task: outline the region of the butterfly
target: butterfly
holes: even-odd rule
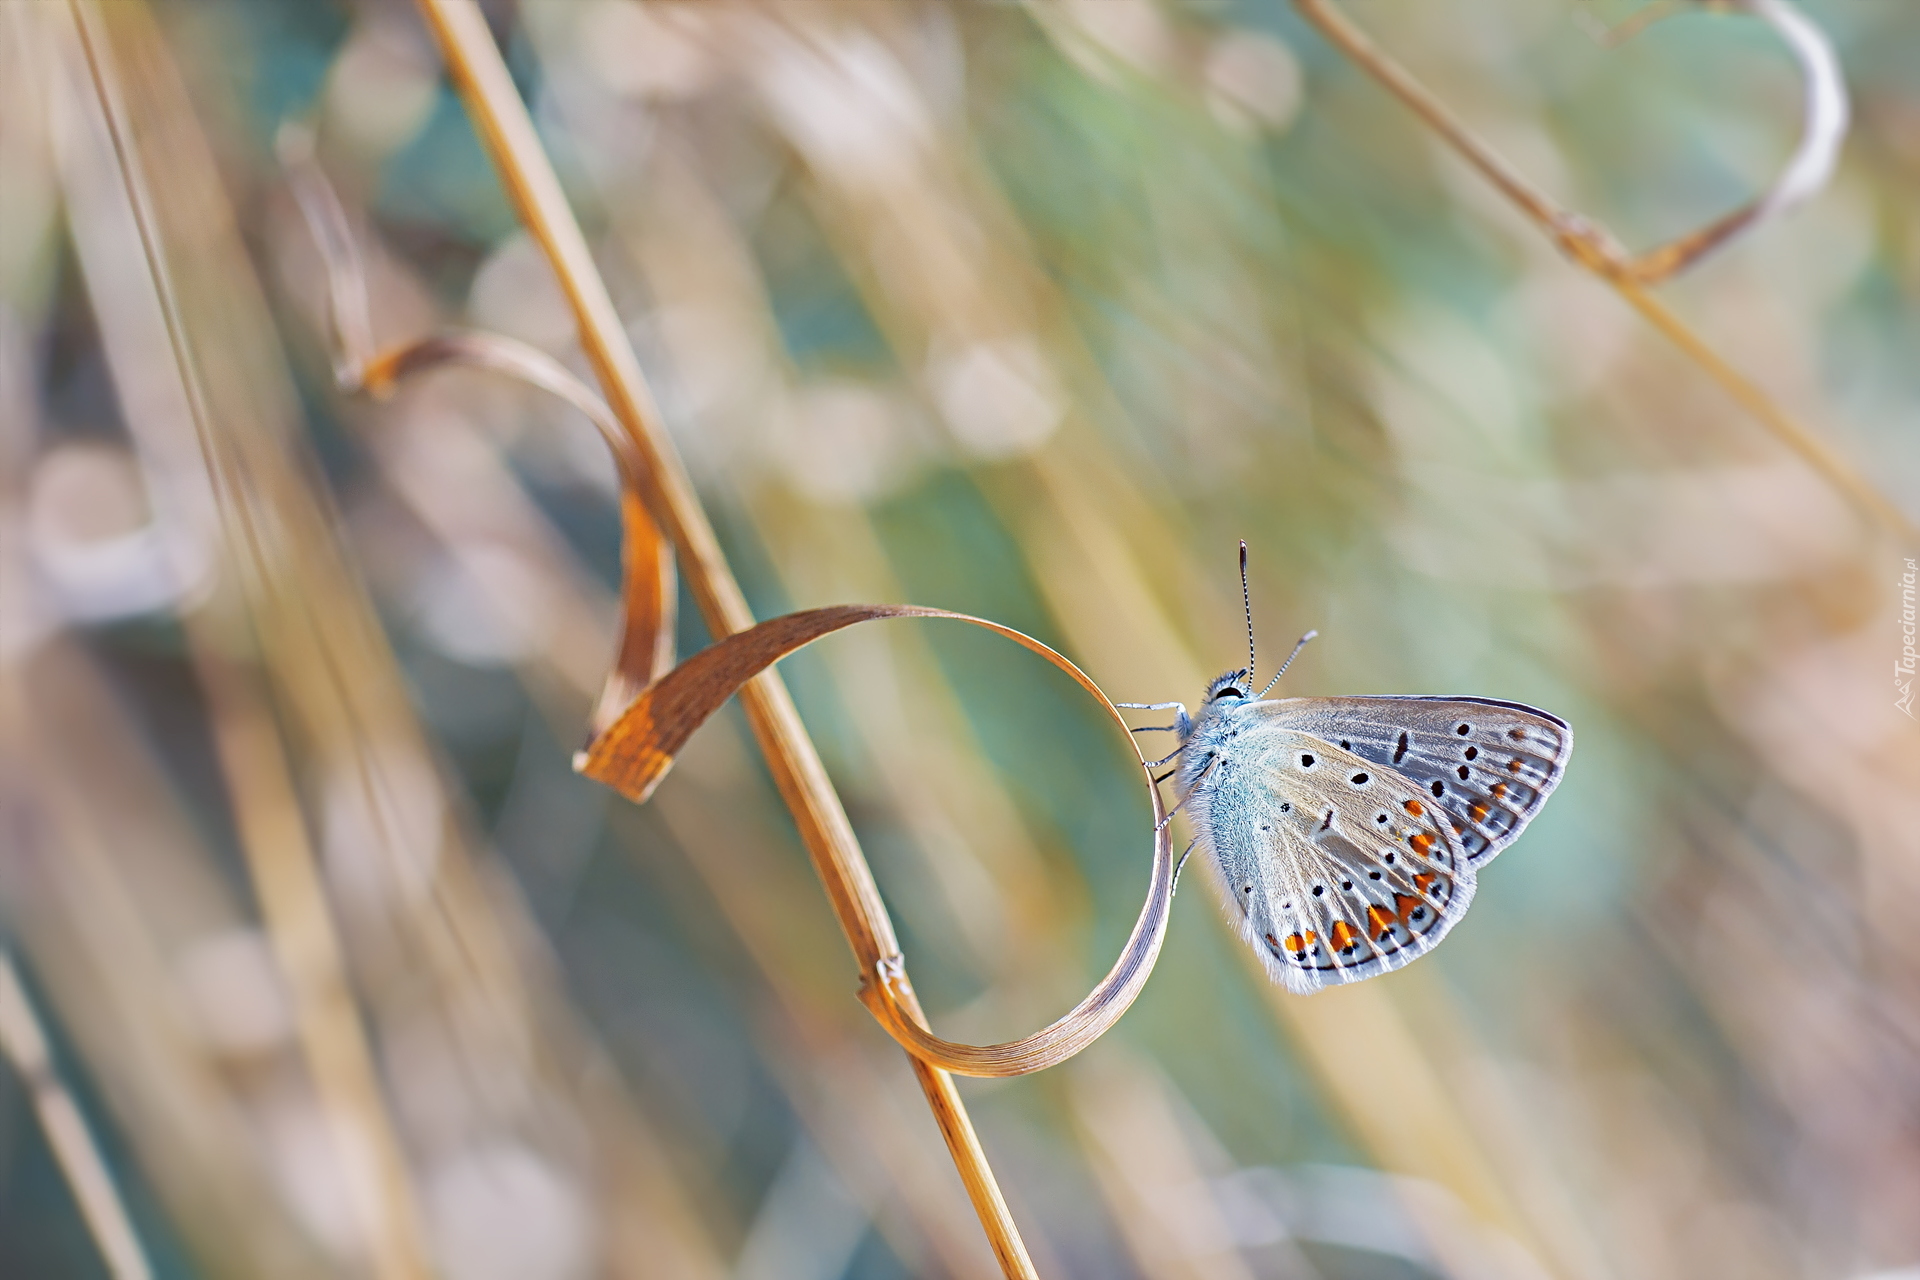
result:
[[[1179,809],[1184,807],[1197,834],[1187,853],[1204,846],[1231,919],[1277,980],[1299,995],[1393,971],[1432,949],[1465,913],[1474,895],[1477,871],[1517,838],[1560,782],[1572,750],[1572,728],[1557,716],[1524,704],[1480,697],[1360,696],[1265,699],[1293,656],[1258,695],[1253,694],[1253,634],[1243,541],[1240,568],[1248,618],[1249,664],[1213,679],[1196,716],[1181,703],[1117,704],[1138,709],[1176,709],[1175,724],[1135,730],[1174,732],[1181,746],[1154,767],[1172,762]],[[1294,655],[1317,634],[1311,631],[1295,646]]]

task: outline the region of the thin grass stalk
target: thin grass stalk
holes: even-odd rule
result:
[[[719,638],[746,630],[754,621],[653,401],[612,301],[482,14],[472,0],[418,0],[478,132],[524,225],[546,254],[576,319],[580,342],[610,404],[647,464],[643,477],[648,505],[678,551],[682,573],[709,628]],[[864,985],[877,979],[884,961],[898,966],[899,946],[890,920],[851,826],[782,681],[770,671],[755,678],[740,693],[750,723],[859,965]],[[917,1076],[1001,1268],[1008,1277],[1034,1277],[1036,1272],[949,1073],[910,1058]],[[905,1011],[923,1027],[926,1021],[904,973],[890,984]]]
[[[1851,463],[1785,409],[1761,387],[1735,368],[1645,287],[1672,276],[1709,249],[1793,200],[1770,193],[1750,207],[1754,214],[1731,226],[1728,219],[1635,260],[1595,221],[1559,205],[1520,174],[1509,162],[1464,124],[1432,91],[1328,0],[1294,0],[1298,9],[1332,44],[1386,88],[1532,222],[1539,226],[1572,261],[1604,281],[1736,402],[1874,522],[1909,543],[1920,541],[1920,529]],[[1818,99],[1820,86],[1810,82],[1810,94]],[[1788,196],[1805,198],[1798,188]],[[1789,177],[1802,166],[1790,166]]]
[[[256,676],[216,653],[217,646],[196,643],[197,668],[215,717],[216,745],[234,795],[237,822],[263,918],[289,982],[305,1058],[335,1126],[344,1168],[368,1161],[377,1189],[368,1241],[376,1273],[387,1280],[425,1280],[432,1272],[419,1233],[407,1167],[346,973],[342,946],[294,793],[293,780]],[[187,331],[138,145],[131,135],[118,72],[102,16],[89,0],[69,0],[79,45],[115,156],[188,411],[204,457],[234,564],[245,566],[260,556],[260,543],[235,495],[237,482],[215,432],[200,368]]]
[[[19,978],[11,953],[0,948],[0,1053],[9,1059],[29,1095],[37,1120],[113,1280],[151,1280],[153,1273],[105,1159],[84,1116],[54,1065],[46,1034]]]

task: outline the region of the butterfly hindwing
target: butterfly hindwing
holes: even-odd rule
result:
[[[1474,870],[1446,815],[1416,784],[1328,741],[1264,718],[1244,720],[1212,770],[1196,784],[1188,807],[1221,881],[1229,911],[1274,976],[1298,994],[1363,979],[1398,968],[1431,948],[1465,912],[1474,891]]]
[[[1472,697],[1378,697],[1291,698],[1254,705],[1272,722],[1340,744],[1371,763],[1405,776],[1446,812],[1469,860],[1476,865],[1488,861],[1513,842],[1559,783],[1572,749],[1572,731],[1560,718],[1523,704]]]

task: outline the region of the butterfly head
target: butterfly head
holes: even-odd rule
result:
[[[1251,682],[1251,673],[1245,668],[1228,672],[1214,679],[1208,687],[1203,704],[1209,706],[1226,699],[1244,700],[1250,696]]]

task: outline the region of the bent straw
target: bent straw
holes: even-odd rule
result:
[[[552,395],[587,417],[613,453],[620,484],[622,527],[621,644],[588,719],[590,733],[599,734],[644,690],[673,666],[677,589],[672,551],[647,509],[640,480],[646,464],[608,405],[558,360],[525,342],[486,332],[445,330],[375,351],[365,271],[343,206],[313,157],[311,134],[290,124],[281,129],[275,145],[292,194],[323,261],[327,285],[326,323],[333,348],[335,380],[343,390],[383,398],[414,373],[452,366],[495,372]]]
[[[1126,736],[1144,772],[1147,765],[1117,708],[1078,666],[1044,644],[1011,627],[965,614],[912,605],[839,605],[783,615],[719,641],[690,658],[640,696],[607,731],[592,742],[577,765],[581,772],[642,803],[663,779],[681,745],[741,686],[782,658],[827,635],[863,622],[894,618],[945,618],[983,627],[1043,656],[1095,697]],[[1021,1076],[1059,1064],[1093,1043],[1113,1025],[1143,989],[1164,939],[1177,869],[1158,789],[1149,785],[1156,832],[1149,893],[1125,947],[1107,975],[1073,1010],[1032,1036],[987,1047],[941,1040],[903,1010],[912,996],[901,956],[885,957],[862,978],[861,999],[892,1036],[919,1059],[960,1074],[988,1077]]]
[[[1646,288],[1670,277],[1760,220],[1808,197],[1825,179],[1845,129],[1845,100],[1832,52],[1818,29],[1778,0],[1742,0],[1738,7],[1768,21],[1788,42],[1806,77],[1803,140],[1777,181],[1755,201],[1703,228],[1635,259],[1600,224],[1553,201],[1468,128],[1431,91],[1328,0],[1295,0],[1296,7],[1326,38],[1387,89],[1549,237],[1573,261],[1601,279],[1691,359],[1735,401],[1878,524],[1908,540],[1920,540],[1920,534],[1908,517],[1834,449],[1793,417],[1753,381],[1733,368]]]
[[[647,464],[641,479],[647,505],[679,553],[681,570],[709,628],[719,638],[748,630],[754,620],[664,426],[586,242],[481,13],[472,0],[419,0],[419,4],[480,136],[525,227],[547,256],[575,318],[581,344],[613,411]],[[863,975],[879,973],[881,964],[899,957],[897,939],[865,858],[789,695],[776,674],[765,671],[740,690],[744,710]],[[918,1058],[909,1059],[1005,1276],[1035,1278],[1037,1274],[950,1075]],[[903,975],[888,991],[910,1022],[925,1025],[916,997]]]

